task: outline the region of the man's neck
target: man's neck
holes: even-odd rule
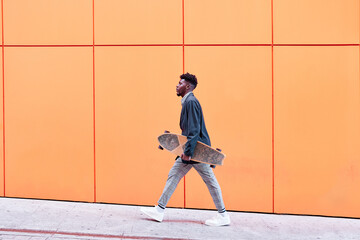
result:
[[[188,94],[192,92],[192,91],[189,90],[188,92],[184,93],[185,94],[181,97],[183,98],[188,95]]]
[[[186,99],[190,94],[191,93],[193,92],[191,91],[188,92],[183,96],[181,100],[181,104],[183,105]]]

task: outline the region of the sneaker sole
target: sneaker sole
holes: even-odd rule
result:
[[[228,223],[217,225],[218,224],[213,224],[209,223],[211,224],[205,222],[205,225],[213,227],[214,227],[229,226],[230,224],[230,222]]]

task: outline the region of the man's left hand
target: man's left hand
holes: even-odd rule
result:
[[[191,156],[188,156],[184,154],[182,154],[181,157],[182,160],[189,161],[191,160]]]

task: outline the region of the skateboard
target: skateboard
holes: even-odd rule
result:
[[[222,153],[220,149],[216,149],[198,141],[193,154],[191,160],[212,165],[223,165],[223,161],[226,156]],[[158,137],[158,140],[160,144],[159,148],[162,150],[165,149],[178,156],[181,156],[185,148],[185,145],[187,141],[187,137],[179,134],[170,133],[166,131],[166,132]]]

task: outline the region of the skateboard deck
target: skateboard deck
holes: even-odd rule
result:
[[[223,165],[223,161],[226,156],[219,151],[205,144],[198,141],[194,151],[194,153],[191,159],[193,161],[195,161],[213,165]],[[187,141],[187,137],[182,135],[170,133],[165,133],[157,137],[161,147],[167,150],[176,155],[181,156],[185,148],[185,145]]]

